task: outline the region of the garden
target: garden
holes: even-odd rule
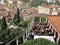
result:
[[[19,8],[17,8],[17,12],[14,17],[13,20],[11,20],[12,21],[12,24],[10,24],[10,26],[8,26],[7,22],[6,22],[5,17],[2,17],[2,19],[0,20],[0,42],[3,42],[3,44],[5,44],[12,40],[15,39],[17,36],[21,35],[21,34],[26,32],[26,30],[29,30],[32,27],[32,22],[33,21],[31,17],[30,19],[25,21],[25,20],[23,20],[23,18],[20,17],[20,12],[19,12]],[[21,43],[23,43],[22,45],[44,45],[45,44],[45,45],[48,45],[49,44],[49,45],[56,45],[57,44],[44,39],[36,39],[36,40],[30,40],[25,43],[21,42],[21,40],[20,41]],[[46,17],[36,17],[34,18],[34,22],[39,23],[40,22],[40,18],[41,18],[41,23],[43,23],[44,24],[46,22]],[[11,25],[13,26],[12,28]],[[9,28],[10,27],[10,28]],[[29,29],[28,28],[29,28]],[[22,36],[23,37],[23,36]],[[21,39],[21,38],[20,39]],[[0,44],[1,45],[1,44]]]
[[[28,24],[30,23],[31,19],[27,21],[24,21],[24,20],[20,18],[20,15],[19,8],[17,8],[17,12],[14,17],[12,21],[12,23],[9,27],[5,19],[5,17],[2,17],[1,21],[0,19],[0,42],[3,42],[5,44],[12,40],[18,36],[26,31],[25,27],[26,28],[28,28]],[[13,27],[11,27],[12,24]]]

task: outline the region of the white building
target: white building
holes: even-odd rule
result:
[[[38,13],[45,14],[49,14],[50,10],[50,9],[42,6],[38,6]]]
[[[38,6],[38,13],[43,14],[47,14],[54,15],[58,15],[58,12],[56,11],[57,9],[56,10],[57,6],[55,5],[49,5],[51,6],[45,5],[40,5],[42,6]]]

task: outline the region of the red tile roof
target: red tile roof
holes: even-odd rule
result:
[[[48,19],[53,25],[57,30],[56,30],[60,35],[60,16],[56,16],[52,15],[53,16],[47,16]]]

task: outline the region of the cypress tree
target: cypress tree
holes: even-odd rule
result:
[[[13,20],[14,24],[16,24],[17,25],[20,21],[20,12],[18,7],[17,10],[17,14],[15,14],[15,16]]]
[[[1,21],[1,30],[5,30],[7,28],[7,24],[4,16]]]

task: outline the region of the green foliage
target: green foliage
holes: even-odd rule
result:
[[[57,44],[45,39],[37,39],[33,40],[29,40],[25,43],[21,44],[22,45],[57,45]]]
[[[32,2],[31,6],[34,7],[38,7],[36,6],[41,5],[41,2]]]
[[[46,21],[46,17],[41,17],[41,22],[43,25]]]
[[[17,10],[17,14],[15,14],[15,16],[13,20],[14,24],[16,24],[17,25],[20,21],[20,12],[18,7]]]
[[[10,35],[10,40],[14,39],[15,38],[19,35],[23,33],[23,31],[19,28],[14,29],[9,35]]]
[[[20,13],[19,8],[17,8],[17,14],[19,17]]]
[[[24,32],[19,28],[17,28],[12,31],[9,29],[6,30],[0,33],[0,42],[5,42],[6,43],[10,41],[15,38],[22,33]]]
[[[0,32],[1,30],[1,19],[0,21]]]
[[[28,27],[28,25],[31,21],[32,18],[29,18],[31,19],[24,21],[23,19],[18,25],[18,26],[23,27]]]
[[[0,26],[1,24],[1,19],[0,21]]]
[[[19,23],[19,26],[22,27],[27,27],[28,25],[28,21],[23,21]]]
[[[4,16],[1,21],[1,30],[5,30],[7,28],[7,24]]]
[[[0,41],[2,42],[6,42],[10,40],[10,35],[9,35],[11,31],[11,30],[8,29],[0,33]]]
[[[30,1],[28,0],[21,0],[24,1],[26,3]]]
[[[31,6],[34,7],[38,7],[38,5],[41,5],[43,1],[44,0],[32,0]]]
[[[40,21],[40,17],[35,17],[35,18],[34,22],[38,22],[37,23]]]

